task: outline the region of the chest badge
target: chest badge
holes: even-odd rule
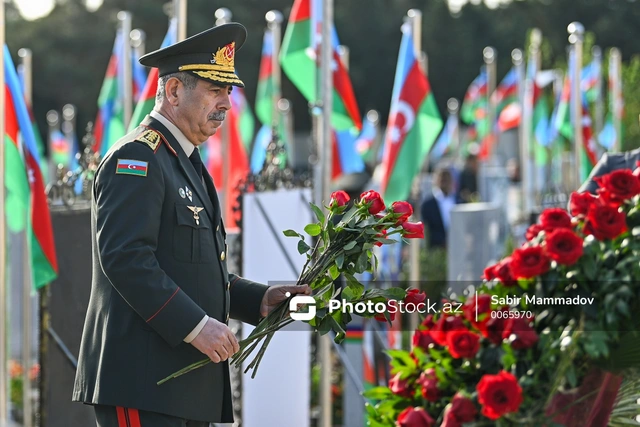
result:
[[[185,190],[183,188],[179,188],[178,192],[179,192],[180,197],[184,199],[186,196]]]
[[[185,190],[186,196],[190,199],[188,200],[192,201],[192,193],[190,189],[189,190],[187,186],[185,186]]]
[[[193,216],[197,226],[198,224],[199,226],[199,212],[200,212],[205,208],[201,207],[191,206],[186,206],[193,212]]]

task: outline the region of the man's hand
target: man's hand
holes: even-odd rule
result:
[[[269,287],[264,296],[260,308],[260,315],[265,318],[271,311],[288,298],[287,293],[291,296],[298,294],[307,295],[311,295],[312,291],[308,285],[275,285]]]
[[[195,347],[210,358],[215,364],[226,360],[239,350],[239,346],[236,337],[226,325],[210,317],[204,327],[191,343]]]

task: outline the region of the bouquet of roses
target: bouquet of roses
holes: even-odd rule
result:
[[[377,259],[373,253],[373,247],[397,242],[390,236],[398,234],[405,238],[424,238],[423,224],[408,221],[413,212],[412,206],[406,201],[396,201],[387,209],[379,193],[370,190],[362,193],[360,199],[351,204],[347,192],[339,191],[332,193],[326,217],[318,206],[310,204],[317,221],[307,225],[303,230],[315,239],[313,245],[307,242],[304,235],[294,230],[285,230],[283,235],[299,239],[297,251],[307,259],[297,281],[297,285],[309,285],[314,293],[316,315],[308,322],[321,336],[332,331],[336,334],[334,340],[339,343],[344,339],[346,326],[351,320],[351,313],[339,311],[329,310],[329,301],[341,293],[341,298],[353,304],[384,304],[385,308],[406,297],[407,292],[403,288],[392,287],[384,289],[366,289],[354,276],[366,271],[373,272],[377,266]],[[289,315],[291,297],[283,302],[263,319],[247,338],[239,342],[240,350],[233,356],[232,364],[240,365],[262,344],[254,358],[248,365],[245,372],[253,369],[252,378],[256,373],[260,362],[275,332],[294,321]],[[191,365],[162,380],[159,384],[210,363],[209,358]],[[336,289],[335,280],[341,275],[347,280],[344,289]],[[374,317],[376,312],[362,314],[366,317]],[[384,316],[390,321],[389,312],[385,309]]]
[[[390,350],[393,377],[387,387],[374,388],[365,395],[377,404],[367,406],[370,426],[428,427],[433,426],[530,425],[603,427],[616,415],[624,425],[635,425],[632,418],[640,414],[639,396],[640,379],[634,369],[640,368],[640,323],[630,315],[640,309],[640,170],[619,170],[597,179],[600,186],[597,196],[575,193],[571,195],[570,214],[559,208],[545,210],[527,232],[525,244],[484,272],[485,280],[463,303],[462,311],[426,317],[414,334],[412,351]],[[625,405],[624,409],[613,411],[614,405]]]

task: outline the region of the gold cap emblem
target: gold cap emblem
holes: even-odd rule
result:
[[[214,55],[213,53],[213,58],[212,63],[223,67],[227,67],[231,70],[235,69],[234,68],[235,44],[235,42],[233,42],[221,48],[220,47]]]

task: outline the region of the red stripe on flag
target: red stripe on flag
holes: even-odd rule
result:
[[[125,414],[125,408],[121,407],[116,407],[118,423],[118,427],[129,427]]]
[[[289,19],[289,24],[301,21],[310,19],[310,0],[296,0],[293,4]]]
[[[5,132],[16,146],[17,146],[19,128],[13,100],[8,86],[5,84],[5,103],[6,101],[5,110]]]
[[[272,56],[270,55],[264,55],[266,56],[262,56],[260,65],[259,74],[259,80],[264,80],[270,77],[272,73],[273,67]]]
[[[332,134],[332,180],[335,180],[343,174],[342,170],[340,154],[338,147],[337,135],[335,131],[333,131]]]
[[[29,151],[25,149],[26,164],[29,174],[29,178],[31,190],[32,218],[32,226],[35,237],[39,243],[44,254],[54,271],[58,274],[58,267],[50,214],[46,196],[44,183],[40,169],[35,159]]]
[[[141,424],[138,410],[136,409],[127,409],[127,410],[131,424],[131,427],[141,427]]]
[[[382,190],[386,192],[386,187],[405,139],[414,124],[407,121],[410,117],[406,117],[406,113],[413,113],[413,121],[415,121],[417,115],[421,104],[428,95],[430,91],[430,86],[417,61],[414,62],[403,84],[397,104],[394,108],[388,124],[387,137],[393,139],[389,141],[385,141],[385,151],[383,160],[384,168],[384,174],[382,184]]]
[[[357,103],[351,82],[347,71],[339,57],[338,53],[335,49],[333,52],[334,60],[337,64],[337,68],[333,73],[333,78],[335,90],[339,94],[348,113],[358,130],[362,130],[362,123]]]

